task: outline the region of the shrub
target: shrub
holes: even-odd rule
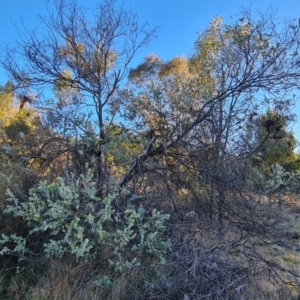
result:
[[[170,241],[164,236],[165,228],[164,223],[170,216],[155,210],[147,212],[142,206],[138,206],[135,202],[136,197],[130,196],[128,192],[121,190],[116,191],[102,199],[96,196],[96,187],[91,172],[78,177],[69,176],[65,179],[59,177],[55,182],[49,183],[45,181],[41,183],[35,188],[30,189],[27,201],[17,199],[12,192],[8,191],[8,199],[10,203],[4,211],[17,218],[21,218],[27,223],[28,234],[25,238],[15,234],[7,235],[3,234],[0,243],[2,247],[0,254],[18,254],[21,258],[32,254],[33,246],[31,242],[38,239],[42,241],[42,252],[48,257],[74,256],[78,260],[90,261],[100,256],[105,252],[110,254],[108,258],[109,264],[116,271],[122,272],[133,267],[138,266],[148,258],[153,262],[164,262],[166,252],[170,245]],[[123,210],[116,204],[121,194],[126,202]]]

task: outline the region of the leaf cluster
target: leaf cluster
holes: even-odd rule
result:
[[[90,172],[77,178],[69,176],[67,180],[58,177],[56,182],[50,183],[44,182],[29,191],[29,197],[26,201],[22,201],[13,195],[12,192],[8,192],[10,203],[4,212],[23,219],[26,223],[29,231],[27,237],[22,237],[2,235],[0,243],[4,245],[9,242],[13,242],[17,245],[12,250],[5,246],[1,249],[1,254],[17,253],[23,257],[31,254],[29,241],[38,237],[43,240],[42,251],[48,257],[74,256],[78,260],[90,261],[102,255],[105,249],[110,249],[113,254],[109,261],[111,267],[120,272],[128,268],[142,264],[144,259],[147,255],[160,262],[164,261],[166,252],[170,245],[170,241],[164,237],[165,223],[169,216],[154,210],[150,213],[141,206],[137,207],[129,198],[123,211],[118,210],[114,204],[119,193],[113,193],[102,199],[96,196],[96,188]]]

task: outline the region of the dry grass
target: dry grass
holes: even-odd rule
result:
[[[46,272],[44,276],[40,278],[36,286],[31,289],[26,299],[31,300],[89,300],[103,299],[101,297],[106,295],[100,292],[102,291],[93,284],[94,275],[91,269],[90,271],[87,265],[83,264],[75,265],[65,262],[52,260],[49,264]]]
[[[3,271],[1,271],[0,274],[0,295],[2,295],[5,291],[6,290],[5,275],[4,276]]]
[[[269,227],[265,235],[261,235],[259,231],[255,231],[256,219],[245,219],[251,227],[249,231],[245,231],[230,222],[223,222],[221,232],[217,225],[201,217],[197,220],[181,224],[177,229],[178,236],[175,242],[181,243],[181,255],[185,261],[190,261],[190,266],[185,273],[192,272],[198,281],[209,286],[213,282],[209,290],[220,294],[208,296],[204,299],[268,299],[277,300],[285,299],[294,300],[299,299],[299,283],[300,259],[300,254],[295,251],[295,245],[300,242],[295,239],[300,229],[300,220],[297,214],[292,213],[292,202],[286,207],[280,215],[277,214],[277,204],[273,201],[269,202],[264,199],[257,204],[261,215]],[[204,266],[208,264],[216,269],[214,273],[208,273]],[[199,295],[203,292],[198,289],[198,298],[194,298],[189,293],[185,293],[189,299],[203,299]],[[227,286],[228,294],[222,292],[223,286]],[[206,284],[204,276],[210,277],[210,281]],[[242,216],[243,210],[236,209]],[[203,273],[199,275],[202,266]],[[270,218],[265,220],[264,215]],[[182,249],[188,249],[185,253]],[[205,257],[204,253],[210,253]],[[251,201],[256,201],[252,197]],[[240,205],[239,200],[236,205]],[[270,211],[274,211],[273,216]],[[239,295],[236,291],[240,291]]]
[[[28,274],[24,272],[18,272],[7,269],[6,272],[4,267],[0,273],[0,299],[11,300],[24,300],[29,289],[32,284],[32,279],[29,274]]]
[[[283,262],[284,260],[284,265],[288,268],[294,270],[298,273],[300,270],[300,255],[297,253],[291,252],[287,252],[289,253],[285,253],[282,257]]]

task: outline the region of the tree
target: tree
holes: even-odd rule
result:
[[[164,74],[161,70],[168,69],[162,61],[153,56],[147,57],[143,63],[130,73],[130,79],[135,85],[131,91],[134,96],[128,103],[131,110],[141,112],[136,120],[138,125],[141,121],[151,133],[152,143],[143,159],[159,155],[175,158],[181,167],[189,166],[190,171],[202,179],[209,192],[211,216],[217,211],[220,222],[224,216],[224,207],[227,201],[225,191],[238,190],[246,184],[242,180],[248,174],[244,159],[259,151],[243,137],[248,122],[256,114],[269,106],[288,115],[294,96],[290,94],[297,85],[299,64],[298,43],[295,37],[299,35],[299,24],[287,23],[285,30],[279,34],[276,29],[272,12],[254,19],[250,11],[245,10],[240,20],[232,25],[224,25],[220,16],[213,20],[208,29],[200,33],[192,55],[185,63],[188,67],[186,72],[175,71]],[[136,163],[126,175],[129,180],[141,165]],[[179,153],[178,149],[188,149],[188,155],[183,152]],[[189,157],[192,164],[183,163]],[[126,100],[131,94],[125,93]],[[216,205],[216,210],[212,207]]]
[[[299,25],[295,20],[281,25],[284,29],[277,30],[273,13],[265,14],[255,19],[247,9],[239,21],[232,25],[224,25],[218,16],[207,29],[199,34],[192,56],[186,61],[189,76],[181,76],[179,70],[164,77],[162,71],[167,63],[152,55],[130,73],[130,77],[133,87],[122,95],[127,100],[130,96],[128,119],[136,121],[136,128],[148,128],[149,145],[124,175],[121,184],[125,184],[131,181],[140,182],[142,186],[151,184],[151,191],[155,190],[155,198],[159,202],[169,199],[172,207],[183,220],[185,216],[200,215],[201,225],[197,225],[199,230],[212,232],[212,227],[216,225],[219,242],[232,227],[241,230],[239,237],[235,236],[231,242],[225,241],[230,253],[234,253],[237,245],[253,244],[254,239],[266,244],[271,240],[281,239],[283,230],[274,205],[260,197],[266,192],[266,188],[258,189],[255,183],[260,177],[256,170],[249,165],[249,159],[259,152],[265,141],[255,145],[246,137],[247,125],[258,115],[269,108],[288,117],[292,116],[291,108],[295,99],[294,90],[298,88],[299,68]],[[262,262],[257,250],[251,246],[251,252],[257,259],[255,263]],[[245,251],[240,248],[239,253],[249,257]],[[271,264],[265,266],[271,271]]]
[[[117,108],[108,111],[109,104],[112,108],[117,105],[115,98],[116,91],[122,80],[126,77],[129,64],[137,52],[147,45],[154,36],[156,29],[147,30],[145,25],[139,26],[135,15],[123,7],[118,7],[114,0],[105,0],[93,12],[78,6],[75,1],[57,0],[55,4],[55,12],[49,12],[48,18],[41,17],[42,28],[31,31],[25,29],[14,47],[9,47],[1,63],[6,69],[17,88],[34,88],[40,91],[44,89],[54,89],[56,97],[39,105],[40,111],[48,113],[48,125],[53,129],[58,129],[59,136],[55,135],[45,143],[62,145],[61,153],[69,152],[78,154],[78,143],[87,145],[89,161],[93,163],[95,172],[97,176],[99,192],[103,192],[104,184],[108,178],[107,168],[101,148],[107,143],[107,132],[105,128],[111,123],[117,113]]]
[[[50,155],[49,151],[44,151],[45,141],[49,140],[52,134],[42,121],[41,117],[33,107],[35,96],[29,93],[27,94],[18,94],[14,86],[9,82],[3,87],[1,87],[0,100],[1,115],[0,134],[0,157],[3,162],[7,162],[16,163],[21,166],[39,173],[39,176],[44,176],[52,171],[54,167],[53,158],[53,153]]]
[[[16,95],[12,84],[9,81],[4,87],[0,87],[0,108],[1,112],[0,135],[0,163],[9,161],[15,163],[19,163],[25,167],[27,167],[31,164],[30,159],[38,145],[38,138],[42,130],[41,122],[33,108],[27,107],[26,102],[30,101],[23,98],[22,95]]]
[[[270,170],[270,166],[274,164],[278,164],[285,168],[288,171],[295,171],[299,169],[299,158],[295,151],[297,142],[292,131],[288,131],[287,127],[288,123],[288,119],[283,115],[275,111],[269,110],[264,114],[262,114],[255,118],[249,126],[250,127],[254,137],[254,145],[252,146],[259,148],[253,159],[254,164],[260,167],[264,174],[268,174]]]

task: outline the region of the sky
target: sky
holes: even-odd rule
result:
[[[242,6],[247,7],[251,6],[254,13],[259,11],[264,12],[272,6],[277,12],[277,17],[281,19],[292,18],[300,18],[300,0],[257,0],[255,1],[247,0],[140,0],[117,0],[119,3],[123,2],[125,6],[129,8],[138,15],[140,23],[148,22],[151,27],[160,26],[157,37],[147,48],[135,58],[134,63],[138,64],[147,54],[154,53],[166,60],[172,59],[173,57],[183,55],[188,57],[192,50],[193,45],[197,37],[197,32],[205,29],[216,15],[222,16],[225,23],[229,23],[236,18]],[[0,57],[3,48],[6,44],[18,39],[18,34],[17,27],[21,27],[22,21],[27,28],[34,28],[39,22],[38,16],[48,14],[44,0],[0,0]],[[299,141],[300,139],[300,103],[295,106],[295,112],[298,116],[298,121],[293,125],[293,129]],[[82,6],[94,8],[100,0],[77,0]],[[4,85],[8,78],[5,71],[0,68],[0,85]],[[50,5],[54,0],[48,0]]]

